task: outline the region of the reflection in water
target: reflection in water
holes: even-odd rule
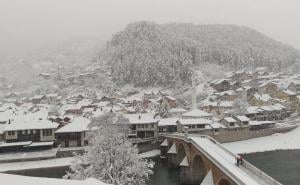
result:
[[[179,185],[179,171],[176,169],[172,169],[168,168],[167,160],[165,159],[160,159],[160,157],[156,157],[151,159],[155,162],[154,171],[154,173],[151,178],[151,179],[148,183],[148,185]]]
[[[299,185],[300,179],[300,150],[287,150],[283,151],[280,151],[266,152],[250,154],[246,155],[245,158],[246,159],[254,165],[268,174],[280,182],[285,185]]]

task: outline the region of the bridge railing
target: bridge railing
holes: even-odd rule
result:
[[[243,160],[243,164],[242,165],[243,167],[251,172],[268,183],[270,185],[281,185],[281,183],[280,183],[270,176],[259,169],[257,168],[249,162],[245,160]],[[225,151],[234,157],[238,157],[238,155],[232,152],[217,141],[209,136],[206,136],[208,139],[216,144]]]
[[[251,172],[268,183],[270,185],[281,185],[281,183],[280,183],[273,178],[262,171],[247,161],[245,160],[243,160],[243,167]],[[212,142],[216,144],[225,151],[229,154],[236,158],[238,155],[232,152],[217,141],[209,136],[204,136],[211,141]],[[199,137],[197,136],[191,135],[194,137]],[[201,137],[204,137],[202,136],[199,136]]]
[[[243,162],[242,166],[250,172],[262,179],[270,185],[283,185],[277,181],[273,178],[262,171],[247,161],[245,160],[243,160]],[[213,143],[217,145],[223,150],[229,154],[234,158],[238,157],[238,155],[232,152],[217,141],[211,137],[206,135],[189,134],[189,136],[194,137],[206,138],[207,139]],[[170,134],[172,135],[167,134],[164,136],[169,137],[171,137],[186,140],[184,141],[190,142],[198,149],[202,152],[206,154],[206,156],[211,156],[204,150],[203,150],[201,146],[195,142],[191,140],[189,139],[191,138],[186,138],[183,134],[177,135],[179,134]],[[228,170],[226,170],[229,176],[234,177],[236,176]],[[222,164],[215,160],[213,161],[218,164],[216,164],[216,165],[222,168]],[[237,178],[234,179],[240,184],[244,184]]]

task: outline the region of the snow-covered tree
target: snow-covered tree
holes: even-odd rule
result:
[[[163,118],[167,118],[168,116],[170,107],[168,102],[166,98],[164,97],[162,97],[161,101],[157,109],[157,112],[159,116]]]
[[[236,115],[244,115],[247,111],[248,106],[249,108],[249,104],[245,101],[241,99],[236,99],[233,103],[233,114]]]
[[[126,122],[127,120],[122,116],[112,113],[108,113],[92,121],[91,126],[93,131],[91,135],[91,144],[85,154],[76,156],[70,167],[70,170],[64,178],[78,179],[95,178],[107,183],[115,185],[145,185],[147,181],[152,173],[153,162],[143,159],[138,154],[137,146],[132,145],[127,136],[128,132],[128,128]]]

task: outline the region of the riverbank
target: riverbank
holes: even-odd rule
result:
[[[0,172],[15,171],[19,170],[34,169],[39,169],[57,167],[65,167],[70,166],[73,159],[73,157],[62,157],[64,158],[59,158],[43,160],[32,161],[14,162],[4,163],[0,163]],[[153,151],[146,152],[139,154],[142,158],[147,158],[154,157],[160,155],[160,150],[151,150]]]
[[[223,145],[231,151],[238,154],[246,154],[258,152],[262,152],[280,150],[291,150],[300,149],[300,127],[298,127],[293,130],[289,132],[283,133],[276,133],[272,135],[263,137],[240,141],[228,143],[223,143]]]
[[[1,174],[0,172],[0,178],[2,182],[11,184],[16,185],[42,184],[53,185],[109,185],[98,180],[91,178],[84,180],[70,180],[60,179],[48,178],[34,177],[30,177],[17,175],[5,174]]]

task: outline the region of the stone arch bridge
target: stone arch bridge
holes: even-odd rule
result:
[[[173,134],[165,135],[165,139],[161,146],[161,156],[167,158],[169,166],[179,168],[180,180],[180,184],[185,185],[281,185],[281,184],[245,160],[243,160],[242,164],[237,165],[237,155],[231,152],[216,141],[208,136]]]

